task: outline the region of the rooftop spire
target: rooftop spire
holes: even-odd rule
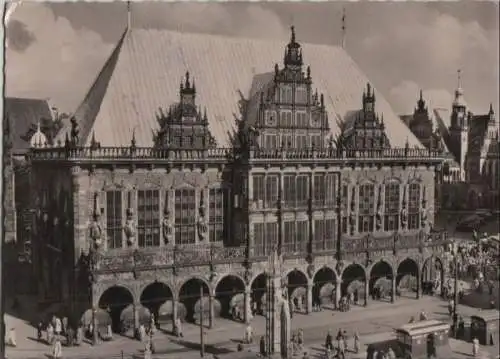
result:
[[[130,31],[131,29],[131,2],[129,1],[127,1],[127,31]]]

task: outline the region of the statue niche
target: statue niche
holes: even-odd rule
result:
[[[124,228],[127,244],[130,247],[134,246],[134,245],[136,241],[136,229],[135,222],[133,218],[133,211],[129,206],[126,211],[126,217],[127,217]]]
[[[162,224],[162,233],[164,244],[168,245],[168,244],[172,243],[173,230],[173,226],[170,211],[165,209]]]
[[[201,109],[196,107],[196,87],[193,79],[191,83],[189,71],[185,76],[185,80],[181,81],[179,92],[181,101],[169,107],[168,113],[164,113],[160,108],[157,120],[160,128],[154,135],[154,143],[156,148],[161,149],[169,149],[204,150],[216,147],[216,142],[209,130],[209,124],[206,109],[202,115]]]
[[[92,221],[89,226],[89,234],[91,241],[90,252],[95,252],[99,251],[102,245],[103,241],[103,232],[101,223],[101,219],[98,207],[98,195],[96,192],[94,195],[94,204],[93,208]]]

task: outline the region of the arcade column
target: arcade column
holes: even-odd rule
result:
[[[368,304],[369,290],[369,281],[368,277],[365,281],[364,299],[364,305],[366,308]]]
[[[340,305],[342,290],[342,280],[340,279],[338,279],[336,284],[335,291],[335,301],[334,306],[335,304],[335,309],[339,310],[340,309]]]
[[[306,296],[306,313],[308,314],[312,312],[312,299],[313,285],[312,283],[308,283],[307,285]]]
[[[92,345],[94,346],[98,344],[98,329],[97,310],[98,310],[97,306],[94,306],[92,309],[92,328]]]
[[[246,288],[245,290],[244,297],[244,320],[246,324],[249,324],[252,318],[251,309],[251,290],[250,288]]]
[[[391,279],[391,283],[392,287],[391,292],[391,303],[395,303],[396,295],[396,278],[394,275]]]
[[[172,332],[175,333],[176,333],[176,321],[178,317],[178,301],[177,299],[173,299],[172,304]]]
[[[208,326],[210,330],[211,329],[213,328],[214,320],[214,296],[211,294],[210,293],[209,300],[209,322]]]
[[[139,319],[139,314],[138,312],[140,303],[134,302],[133,305],[133,312],[134,330],[134,336],[135,334],[136,338],[139,338],[139,326],[140,328]]]

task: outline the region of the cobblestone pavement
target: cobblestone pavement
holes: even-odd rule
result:
[[[448,320],[446,303],[437,298],[427,297],[418,300],[402,297],[394,304],[383,302],[370,302],[368,308],[355,307],[349,312],[341,313],[327,310],[309,315],[295,314],[292,320],[292,329],[304,328],[304,339],[306,344],[311,345],[309,350],[317,358],[328,329],[334,334],[340,329],[345,330],[351,335],[357,330],[364,344],[383,340],[390,336],[394,328],[406,323],[412,315],[416,317],[423,310],[427,312],[430,318]],[[184,338],[179,339],[160,332],[154,338],[156,353],[153,358],[177,359],[181,357],[184,359],[199,358],[200,329],[196,325],[184,324]],[[64,358],[94,358],[121,358],[123,353],[123,358],[141,357],[141,353],[144,347],[143,343],[121,336],[116,336],[112,342],[104,343],[94,347],[86,343],[80,347],[70,348],[63,348]],[[205,329],[206,357],[211,358],[211,354],[223,354],[236,350],[239,341],[243,338],[245,325],[220,318],[215,322],[214,329]],[[19,321],[15,324],[10,317],[7,321],[8,328],[13,325],[16,327],[18,348],[8,348],[7,354],[9,359],[43,358],[52,349],[32,339],[36,334],[34,329]],[[252,322],[256,339],[265,333],[265,319],[258,315]],[[476,312],[473,308],[459,306],[460,314],[467,316]],[[464,352],[470,353],[470,343],[465,343],[467,347]],[[256,346],[245,349],[257,350]],[[352,359],[358,357],[351,355]]]

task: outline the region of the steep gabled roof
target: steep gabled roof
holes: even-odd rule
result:
[[[173,31],[132,29],[125,34],[107,62],[82,104],[75,114],[80,127],[80,144],[89,145],[92,131],[96,133],[96,139],[103,146],[129,146],[134,131],[138,146],[153,146],[152,132],[158,128],[155,114],[162,108],[166,108],[179,100],[179,81],[187,70],[196,79],[197,104],[207,108],[210,130],[219,146],[229,146],[232,135],[236,129],[235,114],[239,113],[242,95],[248,99],[256,73],[262,74],[273,70],[276,62],[282,67],[283,51],[287,43],[207,35],[178,33]],[[331,46],[302,44],[304,63],[311,66],[313,86],[325,95],[325,104],[329,115],[330,127],[335,136],[339,131],[335,115],[343,116],[349,111],[360,109],[362,105],[362,95],[368,79],[343,49]],[[383,96],[377,91],[376,111],[384,115],[387,134],[392,146],[404,146],[407,137],[411,147],[422,145],[399,119]],[[62,140],[69,127],[59,133]]]
[[[11,138],[13,151],[16,152],[27,150],[30,146],[29,137],[31,129],[31,136],[36,129],[38,122],[42,122],[48,120],[52,120],[52,115],[48,101],[44,99],[16,98],[5,98],[5,112],[4,121],[9,121],[10,134]]]

